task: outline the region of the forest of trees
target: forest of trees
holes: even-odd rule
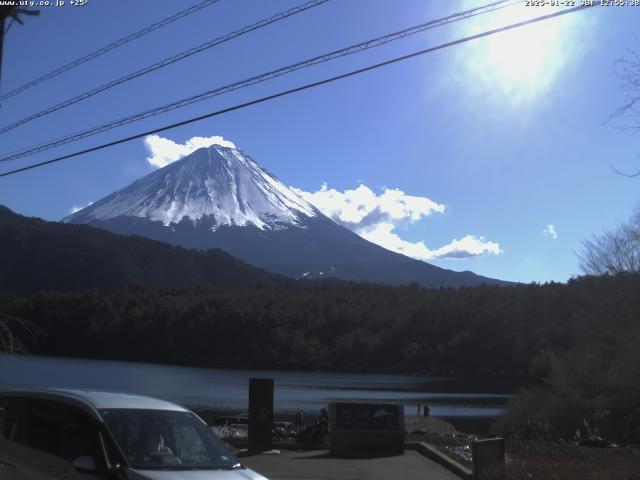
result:
[[[33,353],[130,360],[189,365],[392,372],[477,374],[527,376],[531,360],[543,352],[565,353],[577,347],[598,350],[615,347],[640,325],[640,275],[623,274],[612,277],[583,277],[565,284],[526,285],[509,287],[484,286],[456,289],[428,289],[417,286],[391,287],[368,284],[320,284],[316,286],[238,289],[196,287],[163,289],[138,286],[121,289],[99,289],[80,292],[42,292],[28,295],[2,294],[0,298],[3,313],[32,323],[43,331],[43,335],[21,334],[17,324],[15,333]]]

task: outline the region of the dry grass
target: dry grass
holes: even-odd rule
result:
[[[512,440],[507,442],[507,455],[506,470],[508,479],[521,480],[640,480],[640,448],[597,448],[581,447],[569,444],[535,441],[518,441]]]
[[[506,441],[506,477],[498,474],[486,476],[486,480],[502,479],[515,480],[640,480],[640,448],[635,447],[619,448],[591,448],[549,441],[513,440]],[[427,442],[471,469],[472,464],[465,448],[473,440],[473,436],[465,435],[422,434],[424,435],[408,435],[413,439]]]

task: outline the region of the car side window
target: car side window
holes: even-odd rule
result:
[[[110,468],[116,465],[124,465],[125,463],[124,459],[120,453],[118,448],[115,444],[110,434],[104,426],[101,426],[99,438],[104,448],[106,455],[106,459],[108,462]]]
[[[18,423],[18,434],[15,440],[28,446],[56,456],[61,456],[62,433],[63,431],[65,411],[64,406],[58,403],[45,400],[35,399],[28,399],[24,406],[24,414],[19,416]],[[24,422],[23,428],[21,428],[20,422]]]
[[[18,426],[18,418],[19,414],[18,403],[17,399],[2,399],[2,407],[4,412],[3,416],[2,425],[0,431],[5,439],[16,441]]]
[[[62,451],[62,456],[67,460],[71,462],[77,458],[83,456],[90,456],[97,462],[100,456],[100,448],[97,425],[95,421],[82,411],[72,407],[67,407],[68,413],[63,430],[63,437],[64,443]]]
[[[88,456],[94,459],[99,470],[104,466],[104,459],[98,433],[98,423],[83,411],[73,406],[51,400],[37,399],[16,398],[5,402],[0,407],[4,407],[4,420],[1,425],[2,435],[7,439],[56,456],[70,462],[81,456]]]
[[[7,408],[11,402],[6,398],[0,397],[0,432],[4,438],[8,438],[8,430],[9,432],[8,424],[10,420],[8,418]]]
[[[96,474],[101,478],[107,469],[105,454],[100,438],[100,427],[99,422],[83,411],[75,407],[67,406],[68,411],[66,421],[63,430],[63,444],[62,455],[65,460],[72,462],[78,458],[86,456],[90,457],[94,460],[97,470]]]

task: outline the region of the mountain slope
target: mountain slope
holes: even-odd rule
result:
[[[39,290],[79,290],[98,287],[124,287],[131,284],[141,284],[166,287],[193,285],[253,287],[257,285],[279,285],[289,282],[286,278],[271,274],[242,262],[219,250],[213,250],[205,252],[187,250],[144,238],[132,236],[124,237],[105,231],[82,225],[69,225],[21,216],[0,205],[0,291],[23,292]]]
[[[476,285],[482,283],[503,283],[468,272],[456,272],[440,268],[387,250],[364,239],[325,216],[316,208],[304,200],[240,150],[216,145],[197,151],[145,177],[62,220],[69,223],[84,223],[121,234],[134,234],[189,248],[220,248],[253,265],[278,273],[297,278],[321,278],[329,276],[346,280],[399,284],[414,282],[430,287]]]

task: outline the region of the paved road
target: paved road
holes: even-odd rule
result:
[[[296,479],[301,480],[381,480],[392,479],[415,480],[461,480],[456,475],[416,452],[407,450],[404,455],[383,458],[367,459],[341,459],[328,457],[328,452],[323,450],[302,452],[282,450],[280,455],[263,454],[242,457],[241,460],[245,465],[272,480]]]

